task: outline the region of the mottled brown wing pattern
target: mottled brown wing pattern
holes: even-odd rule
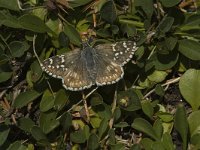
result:
[[[89,45],[82,50],[78,49],[64,54],[59,56],[55,56],[45,60],[41,65],[42,69],[48,74],[53,77],[62,79],[63,86],[68,90],[77,91],[83,90],[89,88],[95,84],[99,86],[110,84],[113,84],[119,81],[123,77],[124,73],[122,66],[126,64],[132,57],[137,49],[136,43],[132,41],[121,41],[123,42],[118,42],[114,44],[101,44],[93,48],[89,46]]]
[[[75,91],[84,90],[82,89],[90,88],[92,85],[93,84],[89,77],[84,60],[81,57],[81,53],[79,49],[72,51],[62,55],[52,57],[47,59],[41,64],[42,68],[46,73],[55,78],[59,78],[62,79],[62,82],[65,89]]]
[[[136,42],[132,41],[121,41],[113,44],[101,44],[94,47],[94,49],[96,49],[97,54],[103,55],[103,56],[108,58],[112,60],[117,64],[121,66],[124,66],[133,56],[135,52],[138,48],[136,45]]]
[[[119,65],[114,62],[113,62],[109,59],[105,57],[100,56],[100,55],[95,58],[97,70],[96,80],[96,84],[99,86],[111,84],[113,84],[117,82],[123,77],[124,73],[123,68]]]

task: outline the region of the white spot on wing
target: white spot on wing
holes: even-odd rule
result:
[[[53,63],[53,60],[50,58],[49,57],[50,65],[54,64]]]
[[[118,56],[119,54],[120,53],[115,53],[115,56]]]
[[[127,46],[126,42],[123,42],[123,47],[127,48]]]

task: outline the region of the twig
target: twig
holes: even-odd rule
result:
[[[85,95],[83,91],[82,92],[82,97],[84,106],[87,119],[87,122],[91,121],[90,120],[90,116],[87,104],[87,100]]]
[[[131,87],[132,89],[139,78],[139,76],[138,74]]]
[[[83,99],[81,99],[78,103],[74,104],[67,112],[70,112],[72,110],[82,102],[83,102]],[[91,94],[95,92],[98,87],[97,87],[94,89],[89,93],[88,93],[85,97],[86,100]]]
[[[189,6],[194,3],[195,3],[194,0],[187,0],[189,1],[184,1],[179,4],[180,9],[181,8],[185,8],[183,7]]]
[[[110,130],[113,126],[114,120],[114,112],[116,108],[117,100],[117,85],[116,87],[114,97],[112,107],[112,117],[109,122],[109,124]]]
[[[168,85],[178,82],[180,79],[180,77],[177,78],[169,80],[165,83],[161,85],[162,87],[166,86],[170,86]],[[154,89],[153,89],[147,93],[143,98],[144,99],[148,97],[150,95],[156,90]],[[166,90],[166,89],[165,88],[165,90]]]
[[[156,48],[156,46],[154,46],[153,49],[147,59],[148,61],[150,58],[153,54]]]
[[[3,95],[7,92],[8,89],[4,89],[6,90],[1,91],[0,95],[0,99],[1,99]]]
[[[11,118],[14,124],[16,125],[17,123],[16,119],[14,114],[11,114]]]

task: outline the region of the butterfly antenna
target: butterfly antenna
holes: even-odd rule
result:
[[[41,62],[36,52],[35,46],[35,42],[37,35],[34,35],[33,38],[33,51],[41,67],[42,62],[41,64]]]
[[[35,43],[37,35],[34,35],[33,38],[33,51],[40,65],[41,69],[42,67],[41,68],[42,65],[42,64],[40,60],[38,55],[37,55],[35,47]],[[55,97],[54,93],[51,87],[49,82],[47,80],[47,83],[52,94],[55,99]]]

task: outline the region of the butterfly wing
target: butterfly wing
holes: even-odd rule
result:
[[[125,65],[133,56],[135,52],[138,48],[136,45],[136,42],[132,41],[119,41],[121,42],[117,42],[114,44],[103,44],[97,45],[97,46],[93,48],[96,49],[96,53],[104,56],[110,59],[117,64],[121,66]]]
[[[110,84],[113,84],[117,82],[123,77],[124,73],[123,68],[119,65],[114,62],[108,58],[107,58],[102,55],[96,55],[96,57],[94,59],[96,63],[97,72],[96,79],[96,84],[99,86]]]
[[[45,60],[44,61],[42,65],[41,65],[43,70],[48,74],[53,77],[62,79],[63,86],[68,90],[77,91],[82,90],[88,88],[90,88],[93,84],[89,77],[89,75],[86,68],[86,64],[84,60],[81,56],[81,53],[79,49],[76,49],[76,50],[66,53],[62,55],[52,57]]]

